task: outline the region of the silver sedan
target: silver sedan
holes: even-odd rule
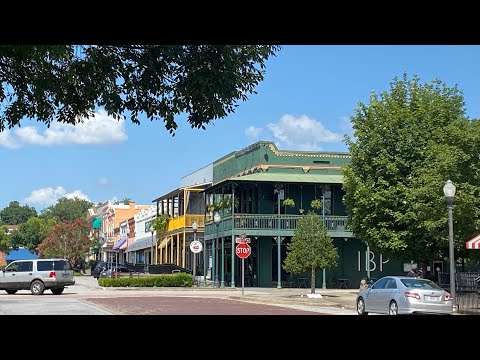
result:
[[[382,278],[375,282],[372,286],[360,291],[356,298],[356,306],[358,315],[366,315],[369,313],[380,313],[393,315],[422,313],[431,314],[453,314],[453,300],[451,295],[432,281],[417,277],[395,276],[388,276]]]

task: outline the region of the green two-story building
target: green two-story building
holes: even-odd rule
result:
[[[339,253],[339,263],[333,268],[318,271],[316,287],[357,287],[361,279],[368,274],[374,279],[387,274],[403,274],[402,263],[384,258],[381,253],[366,248],[364,243],[354,238],[349,230],[345,208],[342,199],[344,195],[342,169],[350,160],[349,153],[300,151],[279,151],[273,142],[260,141],[239,151],[235,151],[213,162],[213,185],[204,190],[206,206],[204,242],[208,257],[208,264],[201,264],[211,269],[210,273],[215,285],[236,287],[241,286],[243,261],[245,270],[243,278],[247,285],[263,287],[309,286],[309,274],[288,274],[282,265],[287,253],[286,245],[291,241],[299,219],[311,209],[311,200],[318,199],[322,205],[319,213]],[[248,239],[252,255],[242,261],[236,254],[235,247],[242,238]],[[283,205],[286,198],[289,206]]]

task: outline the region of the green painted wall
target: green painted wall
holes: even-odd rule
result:
[[[346,241],[343,239],[334,239],[334,244],[337,248],[339,253],[339,259],[337,267],[326,269],[326,282],[327,288],[333,287],[337,279],[341,278],[349,280],[349,288],[355,289],[359,287],[360,281],[367,275],[365,258],[366,254],[366,246],[357,239],[351,238]],[[253,246],[256,246],[256,253],[254,266],[257,277],[256,286],[263,287],[276,287],[277,278],[271,275],[277,271],[272,267],[276,261],[277,252],[272,237],[263,237],[253,242]],[[378,279],[387,275],[404,275],[403,268],[403,262],[399,260],[387,259],[381,255],[378,251],[371,251],[370,256],[370,274],[371,278]],[[316,288],[322,288],[323,282],[323,273],[320,268],[316,274]],[[311,278],[310,271],[302,274],[293,274],[293,278],[304,277]],[[282,263],[285,257],[284,245],[282,245]],[[282,280],[289,280],[289,274],[283,274]]]
[[[263,237],[257,239],[257,277],[257,283],[259,287],[272,287],[272,259],[271,255],[272,251],[272,237]]]
[[[331,283],[333,279],[344,278],[349,279],[349,288],[358,288],[361,280],[367,276],[366,263],[366,245],[362,242],[354,238],[350,238],[346,241],[343,239],[334,239],[334,244],[337,248],[339,253],[339,259],[337,267],[331,269],[327,269],[326,274],[326,278],[327,284]],[[385,258],[380,252],[371,249],[370,254],[370,276],[377,279],[387,275],[406,275],[403,271],[403,261]],[[322,272],[319,270],[316,284],[318,288],[322,286]]]
[[[336,215],[341,216],[345,216],[347,215],[345,206],[343,203],[343,197],[345,193],[341,185],[333,185],[333,214]]]
[[[274,205],[273,204],[273,189],[271,184],[259,184],[258,186],[259,192],[259,196],[258,213],[263,214],[272,214],[273,212]]]

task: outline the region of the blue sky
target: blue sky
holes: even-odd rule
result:
[[[62,196],[77,196],[93,202],[130,198],[138,204],[152,204],[152,200],[178,187],[180,178],[201,168],[230,152],[241,149],[259,140],[274,141],[281,150],[349,151],[343,141],[344,134],[351,134],[350,118],[359,102],[367,102],[372,91],[379,92],[386,90],[394,77],[418,75],[422,83],[438,78],[450,86],[457,85],[464,95],[467,114],[470,118],[480,118],[480,46],[385,45],[301,45],[292,45],[283,47],[267,64],[265,80],[257,87],[258,94],[241,103],[234,114],[206,126],[206,130],[191,129],[182,115],[176,120],[179,126],[174,138],[167,132],[162,122],[151,122],[145,119],[140,126],[111,119],[100,109],[94,117],[77,126],[53,124],[49,129],[34,121],[23,121],[22,127],[0,132],[0,157],[2,164],[0,202],[0,209],[5,208],[13,200],[34,207],[38,212],[55,203]]]

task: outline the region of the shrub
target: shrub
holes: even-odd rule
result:
[[[193,276],[186,273],[180,273],[178,274],[164,274],[156,276],[134,277],[106,278],[98,278],[98,284],[103,287],[189,287],[193,286]]]

